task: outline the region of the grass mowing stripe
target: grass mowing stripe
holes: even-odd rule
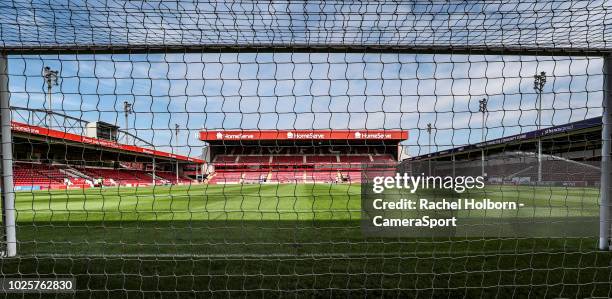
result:
[[[360,230],[360,185],[334,184],[267,185],[239,185],[158,186],[153,188],[120,188],[52,191],[18,192],[16,202],[20,251],[34,255],[73,252],[88,254],[221,254],[224,250],[234,254],[333,254],[374,252],[423,252],[439,250],[454,251],[466,246],[473,252],[488,250],[488,245],[499,241],[495,239],[470,239],[468,245],[455,245],[464,240],[408,239],[388,240],[364,238]],[[599,190],[586,188],[562,188],[518,186],[489,186],[483,193],[495,200],[521,199],[539,203],[537,207],[528,207],[522,214],[509,216],[529,218],[539,217],[547,221],[558,221],[568,217],[597,215]],[[515,241],[520,250],[565,248],[569,250],[578,250],[594,241],[590,239],[569,239],[544,242]],[[506,214],[487,213],[494,217],[506,217]],[[496,247],[491,252],[509,249]]]

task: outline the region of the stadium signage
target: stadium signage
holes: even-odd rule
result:
[[[256,137],[252,134],[230,133],[227,133],[217,132],[216,135],[216,139],[223,140],[238,140],[249,139],[253,139]]]
[[[292,132],[288,132],[287,135],[287,139],[326,139],[326,138],[325,134],[319,134],[311,132],[309,133],[302,133],[298,132],[294,133]]]
[[[564,132],[570,131],[574,129],[575,129],[573,124],[568,125],[564,126],[550,128],[546,129],[545,128],[541,135],[546,135]]]
[[[229,140],[348,140],[363,140],[367,139],[384,140],[403,140],[408,139],[408,132],[399,130],[245,130],[239,130],[235,131],[200,131],[200,139],[204,141]]]
[[[388,133],[377,132],[375,133],[367,133],[355,132],[355,139],[392,139],[392,135]]]
[[[420,160],[426,158],[434,157],[466,151],[478,149],[488,146],[492,146],[514,142],[518,142],[533,139],[544,136],[566,133],[583,129],[601,126],[602,122],[602,117],[596,117],[594,118],[588,119],[567,124],[552,127],[525,133],[495,139],[488,141],[460,147],[448,150],[433,153],[409,158],[410,161]]]
[[[519,135],[515,135],[494,140],[482,143],[478,143],[476,147],[482,147],[486,146],[502,144],[512,142],[523,139],[527,139],[527,134],[521,134]],[[451,151],[447,151],[445,152],[449,152]],[[443,154],[445,153],[440,153]]]
[[[142,147],[117,143],[117,142],[88,137],[76,134],[59,131],[17,122],[12,122],[12,130],[20,132],[37,135],[80,143],[93,145],[102,147],[122,150],[137,153],[153,155],[161,157],[172,158],[180,160],[199,163],[203,163],[202,160],[180,155],[177,155],[161,151],[147,149]]]
[[[18,124],[20,123],[13,122],[12,127],[12,129],[17,131],[35,134],[40,134],[40,130],[39,130],[35,127],[30,126],[26,125]]]

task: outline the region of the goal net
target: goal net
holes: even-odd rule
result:
[[[609,123],[604,107],[610,91],[608,75],[610,42],[609,4],[604,1],[569,3],[564,1],[446,2],[238,1],[73,1],[45,2],[24,0],[0,3],[0,100],[2,107],[3,158],[3,241],[2,278],[72,277],[77,296],[126,295],[290,296],[500,296],[609,297],[610,258],[599,238],[609,239],[609,183],[601,175],[609,172],[610,142],[601,137]],[[417,207],[425,197],[434,211],[413,211],[408,207],[377,209],[382,202],[399,205],[414,199]],[[446,205],[449,198],[463,202],[459,210]]]

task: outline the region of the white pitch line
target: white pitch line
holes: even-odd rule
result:
[[[494,251],[482,251],[466,253],[460,252],[445,255],[443,252],[435,253],[431,251],[410,252],[368,253],[311,253],[303,254],[281,253],[255,254],[171,254],[167,253],[151,254],[58,254],[21,255],[20,258],[200,258],[204,259],[208,258],[212,259],[235,258],[256,258],[260,259],[265,258],[340,258],[363,257],[394,257],[403,258],[426,255],[442,257],[446,256],[450,257],[467,256],[473,257],[481,255],[502,254],[511,254],[515,255],[528,254],[534,254],[534,252],[519,252],[511,250],[496,250]],[[538,253],[554,253],[554,251],[543,251]]]
[[[259,254],[168,254],[162,253],[160,254],[45,254],[26,256],[20,256],[23,257],[27,257],[38,258],[42,257],[79,258],[120,258],[124,257],[129,258],[154,258],[158,257],[171,258],[175,257],[178,258],[306,258],[311,257],[315,258],[322,257],[353,257],[376,256],[400,256],[400,253],[343,253],[315,254],[297,254],[281,253]]]

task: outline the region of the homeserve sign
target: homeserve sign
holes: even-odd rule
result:
[[[243,133],[231,134],[225,133],[225,134],[221,132],[217,132],[216,135],[216,139],[236,140],[247,139],[254,139],[254,135],[252,134],[241,134]]]
[[[379,132],[372,134],[367,133],[356,132],[355,131],[354,136],[356,139],[382,139],[391,138],[391,134],[384,134]]]
[[[287,132],[287,139],[324,139],[325,137],[325,135],[324,134],[316,133],[309,133]]]
[[[287,132],[287,139],[321,139],[326,138],[324,134],[311,133]],[[379,132],[374,134],[362,133],[358,131],[354,133],[354,139],[380,139],[391,138],[391,134],[384,134]]]
[[[12,125],[13,129],[19,131],[23,132],[30,133],[40,134],[40,130],[36,129],[38,128],[33,128],[28,126],[24,126],[19,124],[13,123]]]

